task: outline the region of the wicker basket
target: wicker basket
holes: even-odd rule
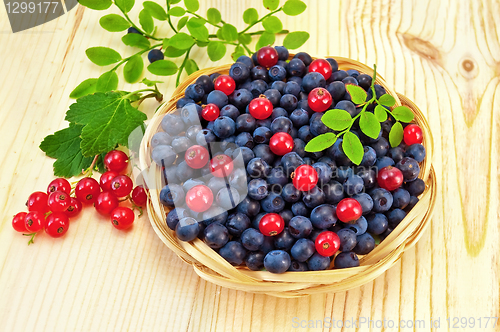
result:
[[[159,190],[151,190],[147,208],[150,221],[155,231],[162,241],[184,261],[192,266],[197,274],[204,279],[218,285],[233,289],[266,294],[278,297],[289,298],[300,297],[318,293],[345,291],[372,281],[396,263],[404,251],[414,246],[428,225],[436,198],[436,180],[432,163],[433,141],[429,126],[423,115],[416,105],[404,96],[396,93],[387,84],[379,74],[376,82],[384,87],[396,100],[396,106],[407,105],[415,114],[415,122],[422,128],[427,155],[421,166],[420,176],[426,183],[425,192],[419,197],[419,201],[392,233],[370,253],[360,258],[360,266],[354,268],[325,270],[324,271],[290,272],[276,275],[266,271],[252,271],[245,267],[234,267],[201,240],[197,239],[191,242],[178,241],[173,231],[168,228],[165,221],[168,211],[159,201]],[[157,132],[163,115],[176,109],[176,101],[183,97],[185,89],[201,75],[216,73],[228,73],[230,64],[218,67],[204,69],[192,74],[174,91],[172,99],[159,108],[147,129],[140,148],[140,163],[142,169],[146,169],[152,165],[150,143],[151,137]],[[365,65],[347,58],[335,57],[341,69],[354,69],[373,76],[373,70]],[[161,171],[153,162],[154,172],[150,171],[149,181],[156,184],[156,188],[161,188]]]

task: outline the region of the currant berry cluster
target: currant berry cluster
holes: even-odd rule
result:
[[[32,237],[29,243],[33,243],[34,236],[43,229],[50,236],[55,238],[63,236],[68,230],[70,223],[70,219],[78,216],[85,205],[93,205],[100,214],[108,216],[114,227],[118,229],[127,229],[132,225],[136,215],[131,208],[119,205],[120,199],[129,198],[135,207],[144,207],[147,201],[147,194],[143,186],[137,186],[133,189],[133,183],[129,176],[123,174],[127,169],[129,160],[127,155],[123,152],[118,150],[113,150],[106,154],[104,162],[107,171],[101,175],[99,182],[90,177],[85,177],[78,181],[74,187],[65,178],[57,178],[50,182],[45,192],[38,191],[31,194],[28,199],[26,205],[29,212],[20,212],[15,215],[12,221],[12,226],[16,231],[30,234],[24,234]]]
[[[177,101],[177,112],[163,116],[160,130],[151,140],[152,158],[162,170],[167,184],[160,190],[160,202],[169,209],[165,222],[181,241],[191,241],[199,238],[233,265],[245,264],[251,270],[265,269],[273,273],[355,267],[359,265],[358,255],[365,255],[372,251],[378,242],[384,240],[415,205],[425,189],[425,183],[418,177],[425,154],[422,131],[416,124],[405,124],[404,141],[398,146],[391,149],[387,138],[396,119],[389,114],[377,138],[368,137],[359,129],[359,121],[349,130],[362,141],[364,154],[360,165],[354,165],[344,152],[341,137],[328,149],[318,152],[305,152],[305,146],[313,138],[332,131],[320,120],[328,109],[341,109],[354,116],[359,112],[346,89],[347,84],[359,85],[369,94],[375,92],[377,96],[385,94],[385,89],[376,83],[372,91],[372,77],[356,70],[341,70],[334,58],[313,60],[307,53],[299,52],[290,61],[288,50],[279,46],[262,48],[251,57],[242,56],[231,67],[228,74],[202,75],[186,89],[184,97]],[[374,107],[368,107],[366,112],[374,112]]]

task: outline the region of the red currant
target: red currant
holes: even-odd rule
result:
[[[236,84],[234,80],[231,76],[227,75],[221,75],[216,78],[214,82],[214,86],[215,90],[218,90],[223,92],[224,94],[229,95],[235,90],[236,86]]]
[[[256,119],[262,119],[260,120],[266,119],[271,115],[273,110],[273,106],[271,102],[265,97],[259,97],[254,99],[249,103],[248,110],[249,108],[249,113]]]
[[[211,173],[216,177],[223,177],[228,176],[232,173],[233,169],[233,161],[229,156],[222,154],[214,157],[210,162]]]
[[[75,195],[78,200],[84,204],[90,204],[94,203],[96,199],[100,192],[100,186],[98,182],[93,178],[85,177],[78,182],[75,188]]]
[[[340,247],[340,240],[337,234],[333,232],[329,231],[324,231],[318,235],[315,241],[315,246],[317,253],[323,256],[328,257],[333,255],[337,252]]]
[[[134,213],[130,208],[124,207],[116,207],[111,213],[111,220],[114,227],[120,230],[123,230],[128,228],[131,227],[134,221],[135,217]]]
[[[63,236],[67,231],[69,227],[69,219],[67,215],[63,213],[59,212],[55,212],[48,216],[45,225],[45,231],[50,237],[57,238]]]
[[[414,124],[410,124],[405,127],[404,132],[404,141],[408,146],[414,144],[418,144],[422,143],[423,139],[423,134],[421,129],[418,125]]]
[[[326,89],[319,87],[314,89],[309,93],[308,98],[308,105],[313,111],[318,112],[323,112],[325,111],[331,106],[332,102],[332,98],[330,94]]]
[[[123,151],[117,150],[112,150],[105,155],[104,160],[104,164],[107,170],[109,171],[113,171],[119,173],[123,171],[127,168],[129,159],[127,155]]]
[[[77,216],[82,210],[82,204],[78,199],[71,197],[70,202],[70,204],[64,213],[70,218],[73,218]]]
[[[392,166],[388,166],[381,169],[378,173],[377,177],[377,181],[380,187],[390,191],[396,190],[398,188],[402,185],[404,178],[403,173],[397,168]]]
[[[345,198],[340,201],[337,206],[336,213],[339,220],[346,223],[350,222],[355,221],[361,217],[362,213],[362,209],[360,203],[356,200],[352,198]]]
[[[204,147],[199,145],[195,145],[190,147],[186,150],[185,156],[185,160],[188,166],[189,166],[194,169],[200,169],[204,167],[207,163],[209,159],[209,155],[208,150]]]
[[[295,188],[302,191],[308,191],[312,189],[317,184],[318,180],[318,176],[316,170],[310,165],[305,164],[297,167],[295,171],[292,175],[292,182]]]
[[[125,175],[121,175],[116,177],[111,181],[110,187],[111,185],[111,192],[115,194],[118,197],[124,197],[128,195],[132,191],[133,187],[133,183],[131,179],[127,176]]]
[[[37,232],[43,229],[45,221],[45,214],[41,212],[37,211],[31,211],[25,215],[25,227],[28,232],[36,233]]]
[[[268,46],[267,46],[260,48],[257,53],[257,60],[258,62],[261,66],[269,68],[277,64],[277,63],[279,59],[277,51],[272,47]]]
[[[202,117],[207,121],[214,121],[219,117],[220,113],[218,106],[212,103],[210,103],[205,106],[202,111]]]
[[[70,195],[66,193],[61,191],[55,191],[50,194],[48,198],[48,203],[49,209],[53,212],[63,212],[67,209],[70,204],[70,199],[71,201]]]
[[[104,191],[111,191],[111,181],[120,174],[116,173],[118,172],[111,171],[107,171],[103,173],[100,178],[100,186],[103,192]]]
[[[102,192],[97,198],[97,199],[94,205],[96,211],[103,215],[109,215],[119,204],[118,198],[112,193],[110,192]]]
[[[213,200],[213,194],[210,188],[204,185],[197,185],[187,191],[185,201],[186,199],[186,206],[193,211],[198,213],[203,212],[207,210],[212,206]]]
[[[66,179],[62,178],[58,178],[56,179],[55,179],[51,182],[50,183],[47,189],[47,194],[50,195],[50,193],[57,191],[61,191],[66,193],[69,195],[71,192],[71,186],[69,182]]]
[[[138,206],[145,206],[147,201],[147,195],[146,191],[141,184],[140,186],[136,186],[132,192],[132,196],[131,197],[134,204]]]
[[[26,226],[25,223],[25,218],[27,214],[26,212],[19,212],[13,217],[12,224],[13,228],[18,232],[27,232]]]
[[[274,236],[280,233],[284,230],[285,224],[283,218],[279,214],[275,213],[268,213],[262,217],[259,223],[259,229],[262,234],[266,236]]]
[[[322,74],[326,81],[330,78],[332,73],[332,69],[331,64],[327,61],[323,59],[315,59],[309,66],[309,72],[316,72]]]
[[[294,146],[294,142],[292,137],[288,133],[282,132],[278,132],[271,137],[270,141],[269,146],[272,152],[276,155],[282,156],[292,151]]]
[[[36,191],[38,192],[33,192],[29,197],[27,201],[26,206],[28,207],[28,211],[38,211],[42,213],[45,213],[49,211],[49,208],[47,203],[48,197],[47,193]]]

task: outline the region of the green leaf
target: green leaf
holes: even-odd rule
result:
[[[398,106],[392,110],[392,114],[396,120],[407,123],[411,122],[414,118],[414,114],[413,113],[408,107],[404,106]]]
[[[217,61],[223,58],[226,52],[226,47],[222,42],[214,41],[210,41],[207,47],[207,53],[211,61]]]
[[[187,10],[191,12],[195,12],[198,10],[200,5],[199,4],[198,0],[184,0],[184,4]]]
[[[295,31],[297,32],[292,32],[286,35],[283,42],[283,46],[287,48],[288,49],[296,49],[300,47],[307,41],[309,37],[309,33],[304,31]]]
[[[258,50],[262,47],[272,45],[275,41],[275,34],[264,31],[257,42],[256,46],[256,50]]]
[[[395,98],[389,94],[384,94],[377,100],[381,103],[380,104],[391,107],[395,105]]]
[[[109,91],[116,90],[118,86],[118,80],[119,82],[118,76],[114,70],[103,73],[100,77],[97,82],[96,91],[99,92],[105,92]]]
[[[95,92],[98,79],[96,78],[90,78],[86,80],[85,80],[78,85],[70,94],[70,98],[75,99],[79,98],[81,97]]]
[[[150,43],[149,39],[148,39],[142,35],[134,33],[129,33],[131,34],[127,34],[122,37],[122,41],[125,45],[133,47],[137,47],[142,49],[146,49],[150,47]]]
[[[85,51],[88,58],[95,64],[100,66],[104,66],[112,64],[117,62],[121,60],[122,58],[120,54],[114,50],[110,48],[106,47],[91,47]]]
[[[178,31],[182,29],[186,24],[187,23],[189,18],[188,16],[186,16],[182,17],[178,22],[177,25],[177,29]]]
[[[344,134],[342,144],[342,148],[347,157],[355,164],[358,165],[361,163],[364,153],[363,146],[359,138],[353,133],[349,131]]]
[[[168,11],[168,15],[174,16],[175,17],[179,17],[184,16],[186,12],[184,8],[180,7],[176,6],[178,7],[173,7]]]
[[[196,45],[199,47],[204,47],[208,46],[208,42],[209,44],[208,40],[206,41],[196,41]]]
[[[222,38],[227,41],[233,41],[238,39],[238,33],[237,28],[230,24],[228,24],[227,23],[222,26],[221,31]]]
[[[384,122],[387,118],[387,114],[386,110],[383,106],[379,105],[378,104],[375,108],[374,113],[376,117],[379,122]]]
[[[238,41],[243,44],[247,45],[251,43],[252,39],[251,35],[244,33],[246,34],[240,34],[238,38]]]
[[[92,164],[93,157],[84,157],[80,148],[80,145],[82,141],[81,136],[83,126],[70,123],[69,127],[56,132],[55,133],[44,138],[40,145],[40,149],[45,152],[47,156],[57,159],[53,165],[54,175],[69,178],[81,174],[83,169],[87,168]]]
[[[346,129],[351,125],[353,121],[351,115],[347,111],[338,109],[334,109],[326,112],[321,118],[322,122],[328,127],[336,131],[340,131]]]
[[[128,138],[131,132],[139,126],[143,125],[148,116],[131,106],[130,102],[121,92],[112,92],[102,93],[98,92],[81,98],[71,105],[66,115],[66,120],[84,126],[81,135],[82,140],[80,145],[83,156],[94,156],[111,150],[118,144],[128,147]]]
[[[278,17],[274,16],[270,16],[263,21],[262,24],[266,32],[274,33],[274,34],[279,32],[283,30],[283,25],[281,21]]]
[[[194,28],[197,28],[205,25],[206,23],[207,22],[203,19],[198,18],[194,17],[193,17],[189,20],[188,25]]]
[[[287,15],[291,16],[295,16],[300,14],[306,10],[307,6],[304,2],[303,2],[299,0],[289,0],[287,1],[286,1],[283,7],[283,12]]]
[[[199,70],[199,68],[195,61],[192,59],[188,59],[185,64],[185,68],[188,75],[190,75],[195,72]]]
[[[263,0],[263,4],[265,8],[271,11],[273,11],[277,9],[279,5],[279,0]]]
[[[169,46],[165,49],[164,53],[165,57],[172,58],[176,58],[182,56],[188,50],[180,50],[175,48],[171,46]]]
[[[139,16],[139,22],[141,26],[146,33],[151,33],[154,29],[154,22],[152,17],[148,10],[144,9],[140,11]]]
[[[404,131],[402,126],[400,122],[396,122],[392,127],[390,132],[389,135],[389,141],[392,147],[397,147],[401,142],[403,138],[403,135]]]
[[[142,83],[149,87],[155,86],[156,84],[161,83],[165,83],[162,81],[156,81],[150,80],[146,78],[142,78],[144,79],[140,82]]]
[[[369,112],[364,111],[360,116],[360,123],[359,121],[361,131],[366,135],[374,139],[378,138],[381,128],[380,122],[379,122],[374,114],[370,112]]]
[[[176,34],[169,40],[168,45],[174,47],[178,49],[187,49],[194,45],[194,39],[186,33],[181,32]]]
[[[135,0],[115,0],[115,4],[126,13],[130,12],[130,11],[133,7],[135,3]]]
[[[243,19],[245,23],[250,25],[253,24],[258,21],[258,13],[256,9],[254,8],[249,8],[243,12]]]
[[[315,137],[308,142],[304,149],[307,152],[317,152],[322,151],[333,145],[337,139],[337,136],[333,133],[327,132],[329,133],[322,134],[316,137]]]
[[[177,72],[178,68],[176,64],[174,62],[167,60],[158,60],[149,65],[147,69],[152,73],[159,76],[168,76],[173,75]]]
[[[142,74],[144,67],[144,63],[142,58],[140,55],[136,55],[132,57],[131,57],[129,61],[125,64],[123,71],[123,74],[126,82],[130,83],[134,83],[138,81],[142,75]]]
[[[195,38],[202,41],[208,41],[209,33],[208,29],[206,28],[204,24],[204,20],[202,25],[197,24],[203,20],[192,18],[188,21],[187,26],[188,30],[194,38]]]
[[[99,23],[101,27],[108,31],[113,32],[118,32],[126,30],[130,27],[130,24],[121,16],[117,14],[109,14],[100,18]]]
[[[179,3],[181,0],[167,0],[167,4],[168,4],[170,5]]]
[[[366,102],[367,95],[365,90],[362,88],[356,85],[352,84],[346,84],[346,89],[350,95],[351,99],[354,104],[358,105],[362,104]]]
[[[245,51],[243,47],[242,46],[238,46],[234,49],[236,50],[231,54],[233,61],[236,61],[240,56],[245,55]]]
[[[161,7],[158,3],[151,1],[145,1],[143,4],[144,8],[148,11],[151,16],[158,20],[163,21],[167,20],[168,18],[167,14],[162,6]]]
[[[221,22],[221,14],[219,10],[215,8],[209,8],[207,11],[207,20],[212,24],[217,24]]]
[[[84,6],[94,10],[105,10],[109,8],[112,4],[112,0],[78,0],[79,3]]]

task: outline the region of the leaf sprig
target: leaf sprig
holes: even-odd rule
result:
[[[369,100],[365,89],[353,84],[347,84],[346,88],[351,97],[352,102],[358,107],[362,107],[361,111],[357,115],[353,117],[347,111],[339,109],[328,110],[321,118],[322,122],[328,127],[334,131],[319,135],[308,142],[305,147],[305,151],[310,152],[316,152],[324,150],[331,146],[342,136],[342,148],[347,157],[355,164],[359,165],[363,159],[364,151],[363,146],[358,136],[350,130],[359,117],[359,127],[362,133],[371,138],[375,139],[379,136],[381,129],[381,123],[387,120],[389,113],[396,121],[392,126],[389,135],[390,146],[395,147],[399,145],[403,138],[403,127],[401,122],[407,123],[412,121],[414,117],[413,113],[407,106],[398,106],[392,109],[396,102],[393,96],[389,94],[383,94],[378,99],[375,91],[376,71],[376,65],[374,65],[374,74],[370,88],[372,96]],[[368,106],[374,103],[377,104],[372,112],[367,110]]]

